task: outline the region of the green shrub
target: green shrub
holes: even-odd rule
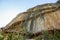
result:
[[[55,30],[54,34],[49,34],[49,32],[47,31],[45,31],[41,34],[43,35],[38,35],[40,36],[36,37],[36,40],[43,40],[41,39],[48,40],[60,40],[60,32],[56,31]]]
[[[5,36],[5,33],[3,31],[0,35],[0,40],[3,40]]]
[[[12,33],[9,33],[7,40],[12,40]]]

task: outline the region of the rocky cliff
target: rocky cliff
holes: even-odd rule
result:
[[[8,35],[11,35],[9,37],[11,36],[11,37],[14,37],[14,38],[11,38],[11,40],[15,40],[14,38],[17,38],[16,40],[20,39],[18,37],[21,37],[22,36],[24,40],[24,38],[28,38],[28,39],[34,38],[40,35],[41,36],[41,34],[44,34],[45,32],[42,32],[42,31],[48,31],[50,33],[54,34],[55,31],[58,30],[58,32],[60,32],[60,1],[58,1],[57,3],[47,3],[48,4],[38,5],[34,7],[27,10],[26,12],[24,12],[17,15],[11,22],[9,23],[4,28],[2,28],[2,30],[4,33],[7,33],[5,35],[7,35],[6,38],[4,38],[4,40],[7,40]],[[41,40],[44,39],[45,40],[44,38],[46,37],[43,36],[43,38]],[[54,40],[50,38],[51,40]],[[53,31],[51,32],[51,30]],[[12,34],[14,34],[12,35]],[[18,36],[16,37],[16,36]],[[60,38],[60,36],[59,37]],[[50,35],[49,36],[50,36]],[[53,35],[54,36],[54,35]],[[22,40],[22,39],[21,40]]]
[[[5,28],[3,28],[4,31],[9,32],[20,32],[22,30],[18,30],[21,28],[19,27],[23,28],[25,31],[29,32],[33,31],[31,32],[35,33],[39,32],[43,30],[47,30],[60,29],[59,25],[60,23],[59,19],[60,21],[60,15],[59,17],[60,13],[60,4],[56,4],[53,3],[49,4],[39,5],[37,6],[32,8],[27,10],[27,11],[17,15],[9,24],[7,24]],[[21,24],[21,25],[20,26],[20,24]],[[21,27],[21,26],[22,26],[23,27]]]

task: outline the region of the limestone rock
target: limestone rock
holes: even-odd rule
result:
[[[35,39],[37,35],[40,38],[41,35],[39,34],[42,33],[42,31],[47,31],[47,30],[50,31],[50,30],[55,30],[56,29],[56,30],[59,30],[60,33],[60,1],[58,1],[57,3],[47,3],[48,4],[38,5],[27,10],[26,12],[20,13],[10,22],[5,27],[0,29],[0,37],[4,38],[4,40],[8,40],[8,39],[15,40],[16,37],[17,40],[23,40],[25,38],[25,36],[28,37],[25,40],[36,40],[31,37],[35,36]],[[4,35],[1,35],[2,32],[4,32]],[[44,35],[43,38],[41,40],[44,40]],[[4,35],[6,35],[4,36]],[[2,29],[2,30],[1,30]],[[40,36],[39,35],[40,35]],[[10,37],[10,38],[9,38]],[[20,38],[19,38],[20,37]]]
[[[25,12],[18,14],[10,23],[6,25],[3,29],[4,32],[19,32],[22,33],[20,32],[25,33],[23,32],[35,33],[40,32],[44,30],[52,30],[56,29],[60,30],[60,5],[55,3],[49,3],[47,4],[39,5],[29,9]]]

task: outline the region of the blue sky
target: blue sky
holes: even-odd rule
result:
[[[0,28],[5,26],[6,25],[18,14],[22,12],[27,10],[28,9],[37,5],[39,5],[47,3],[53,3],[57,1],[58,0],[0,0]]]

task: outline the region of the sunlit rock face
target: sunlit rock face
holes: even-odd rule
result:
[[[3,31],[6,32],[23,32],[36,33],[46,30],[52,30],[56,29],[60,30],[60,6],[58,2],[58,4],[54,3],[49,3],[47,4],[39,5],[29,9],[27,11],[17,15],[9,24],[8,23],[4,29],[3,27]]]
[[[9,23],[5,27],[0,29],[0,39],[2,39],[2,40],[25,40],[26,39],[26,40],[35,40],[35,38],[37,38],[37,40],[38,40],[38,37],[40,38],[41,37],[41,34],[40,34],[42,31],[45,31],[45,32],[47,31],[50,32],[50,30],[53,30],[54,31],[54,33],[56,32],[55,29],[57,30],[59,30],[59,33],[57,31],[58,35],[60,34],[60,1],[58,1],[57,3],[47,3],[48,4],[38,5],[36,6],[27,10],[26,12],[20,13]],[[45,33],[42,33],[42,36],[45,36]],[[45,38],[47,37],[48,39],[47,40],[49,40],[49,38],[47,37],[47,34]],[[42,37],[42,39],[41,40],[46,40]],[[51,34],[50,35],[51,37],[54,37],[54,35],[51,36]],[[54,40],[50,38],[50,40]],[[33,36],[31,35],[32,32]],[[58,37],[56,33],[56,36]],[[36,37],[36,35],[39,35]],[[34,36],[34,39],[33,39],[33,36]],[[60,36],[59,37],[60,38]],[[2,29],[2,30],[1,29]],[[38,34],[39,33],[39,34]],[[26,38],[25,38],[26,37]],[[32,38],[31,37],[32,37]],[[40,39],[39,40],[40,40]],[[56,40],[57,40],[57,39]]]
[[[35,7],[28,10],[29,11],[32,13],[30,14],[25,18],[27,18],[24,23],[26,23],[24,25],[27,32],[34,33],[40,32],[44,30],[51,30],[58,29],[59,31],[60,27],[59,28],[60,24],[60,15],[59,17],[60,13],[60,5],[54,4],[46,4],[42,5],[39,5]],[[30,18],[30,20],[27,19]]]

